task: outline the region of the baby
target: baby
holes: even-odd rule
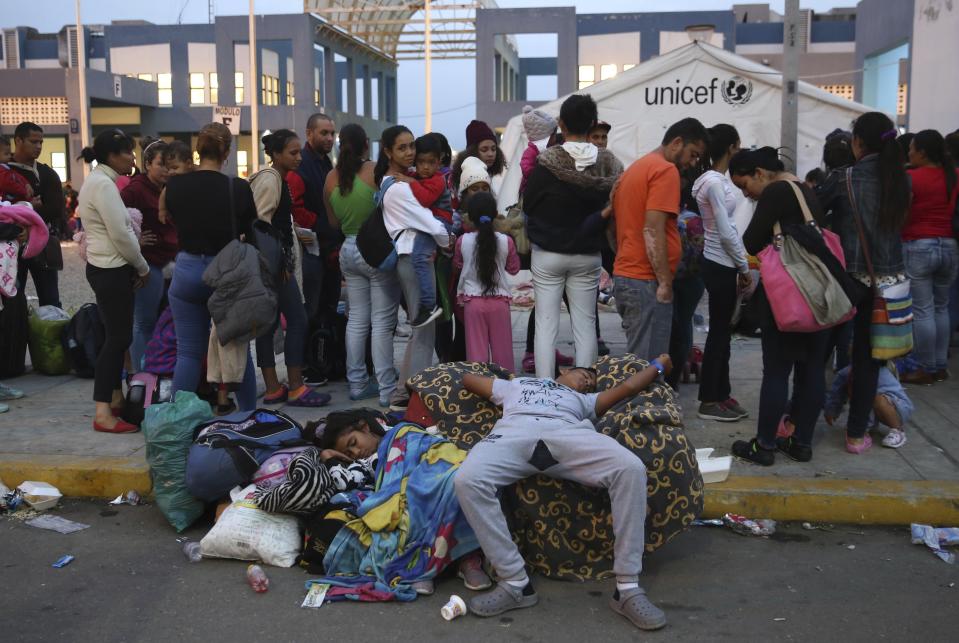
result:
[[[436,219],[443,223],[449,232],[452,228],[453,220],[451,197],[446,178],[440,170],[444,152],[440,141],[434,136],[428,134],[415,139],[415,173],[414,177],[398,177],[398,179],[409,183],[414,196],[421,205],[430,209]],[[424,326],[440,316],[442,310],[437,304],[435,280],[431,266],[437,245],[432,235],[426,232],[417,230],[410,257],[417,280],[420,294],[418,311],[415,317],[410,323],[413,328]]]

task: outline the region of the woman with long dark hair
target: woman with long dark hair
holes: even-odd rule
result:
[[[740,138],[736,128],[727,124],[720,124],[708,129],[709,141],[707,149],[709,169],[698,178],[691,189],[703,220],[704,238],[703,262],[700,273],[709,297],[709,330],[705,344],[699,382],[700,418],[730,422],[745,418],[748,414],[731,395],[729,372],[730,348],[733,315],[736,307],[738,290],[748,288],[751,281],[746,253],[735,223],[734,214],[737,204],[736,187],[726,175],[730,160],[740,149]]]
[[[494,362],[511,373],[515,367],[513,352],[510,307],[510,291],[506,273],[516,275],[520,268],[518,255],[512,238],[493,229],[493,220],[496,216],[496,201],[490,192],[478,192],[470,197],[466,205],[470,219],[476,229],[458,238],[454,256],[454,265],[461,270],[457,288],[457,296],[464,309],[467,360],[475,362]]]
[[[410,256],[416,231],[429,231],[440,248],[450,249],[454,240],[443,224],[416,200],[408,183],[397,181],[394,177],[407,175],[415,157],[414,137],[409,129],[401,124],[385,129],[381,137],[379,158],[374,169],[374,179],[380,190],[377,197],[381,204],[386,232],[394,239],[398,258],[396,272],[407,309],[407,318],[412,319],[419,308],[419,286]],[[404,382],[412,375],[432,365],[434,352],[436,320],[413,329],[408,341],[398,380]],[[404,389],[397,388],[392,394],[391,408],[406,408],[410,394]]]
[[[474,157],[479,159],[486,165],[487,171],[491,178],[491,190],[495,197],[505,176],[506,164],[505,156],[497,141],[496,135],[490,127],[484,121],[472,120],[466,128],[466,137],[467,147],[457,154],[450,175],[450,184],[451,192],[455,193],[455,189],[459,184],[464,161],[468,158]],[[458,207],[458,203],[454,202],[454,207]]]
[[[732,447],[733,455],[767,467],[774,464],[777,449],[796,461],[805,462],[812,458],[812,436],[825,399],[824,367],[830,334],[828,329],[809,333],[783,332],[778,329],[764,289],[761,283],[754,296],[759,298],[763,369],[756,437],[749,441],[736,441]],[[788,181],[797,186],[813,218],[821,225],[823,214],[813,191],[795,176],[786,172],[775,148],[765,147],[757,150],[742,150],[729,160],[729,171],[733,182],[749,197],[757,201],[755,213],[743,237],[745,251],[755,256],[774,241],[774,228],[777,223],[783,228],[806,225],[802,205]],[[795,426],[794,434],[777,439],[777,431],[788,406],[790,422]],[[794,373],[791,405],[788,394],[790,373]]]
[[[357,124],[348,124],[339,132],[339,154],[336,167],[327,175],[324,194],[329,222],[332,228],[341,230],[345,237],[339,256],[340,267],[345,279],[349,311],[346,332],[346,355],[347,377],[352,401],[378,397],[380,406],[387,407],[397,385],[397,376],[393,356],[393,334],[396,326],[399,297],[399,286],[395,271],[382,271],[366,264],[356,246],[356,237],[364,223],[375,209],[374,163],[368,160],[369,142],[366,132]],[[366,351],[368,337],[376,381],[370,379],[367,370]]]
[[[295,133],[288,129],[280,129],[262,137],[264,149],[272,164],[249,178],[257,209],[258,218],[271,226],[272,232],[280,241],[281,253],[271,271],[275,274],[278,299],[277,316],[272,329],[256,338],[257,365],[261,368],[266,388],[263,399],[266,404],[287,403],[291,406],[318,407],[330,403],[330,395],[316,391],[305,384],[303,376],[304,347],[306,342],[307,322],[303,298],[296,276],[298,275],[296,251],[299,247],[292,216],[292,197],[285,177],[299,166],[301,158],[301,142]],[[277,376],[273,346],[273,335],[280,322],[280,314],[286,319],[284,350],[284,357],[287,369],[288,385],[281,384]]]
[[[908,152],[912,193],[912,201],[908,220],[902,231],[904,264],[909,278],[914,312],[913,330],[916,356],[921,368],[904,376],[902,381],[919,384],[927,384],[948,379],[947,365],[948,347],[951,334],[948,309],[950,288],[959,268],[959,255],[952,231],[959,185],[954,159],[948,154],[943,136],[935,130],[924,130],[914,134]]]
[[[831,192],[820,195],[824,210],[832,210],[833,230],[840,235],[848,273],[858,284],[860,292],[852,303],[858,308],[853,323],[854,333],[851,363],[852,381],[846,432],[846,450],[854,454],[860,454],[872,446],[872,441],[867,432],[869,418],[873,405],[882,362],[873,359],[870,327],[872,319],[872,305],[875,287],[903,282],[907,279],[903,259],[901,232],[908,216],[910,200],[910,180],[905,169],[905,160],[897,140],[898,132],[890,119],[879,111],[862,114],[855,122],[852,135],[852,150],[857,162],[848,169],[845,180],[839,181]],[[888,438],[883,440],[884,446],[897,447],[904,443]],[[872,264],[876,283],[869,274],[866,260],[867,252]],[[862,245],[857,225],[858,217],[867,246]]]
[[[145,284],[150,274],[150,267],[141,253],[140,246],[131,226],[129,216],[116,185],[117,177],[129,175],[135,164],[132,139],[117,128],[99,133],[92,146],[82,149],[82,159],[88,163],[97,162],[97,166],[85,180],[78,197],[78,213],[86,233],[87,247],[86,277],[95,294],[97,306],[105,329],[105,341],[97,357],[93,397],[96,405],[93,427],[97,432],[126,433],[138,431],[138,427],[113,416],[123,405],[121,376],[125,354],[132,341],[135,298],[134,291]]]

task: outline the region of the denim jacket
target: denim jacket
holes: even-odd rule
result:
[[[853,193],[870,251],[875,274],[879,276],[900,274],[905,271],[902,253],[902,244],[899,232],[891,233],[880,230],[878,226],[878,217],[881,195],[878,154],[871,154],[860,159],[851,169],[851,181]],[[866,274],[868,270],[860,243],[844,173],[840,179],[819,194],[823,210],[829,213],[833,231],[840,236],[848,272]]]

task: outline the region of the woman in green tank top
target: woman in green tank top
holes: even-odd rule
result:
[[[395,272],[383,272],[370,266],[363,260],[356,245],[356,234],[375,208],[374,162],[366,160],[370,146],[365,131],[359,125],[349,124],[342,129],[339,136],[339,155],[336,168],[328,174],[324,188],[324,198],[330,226],[341,229],[345,237],[339,256],[341,270],[345,278],[348,306],[348,319],[346,331],[347,378],[352,401],[377,397],[381,406],[388,407],[391,397],[397,386],[397,374],[393,360],[393,336],[396,325],[400,289]],[[375,382],[368,377],[366,365],[367,337],[371,340],[371,355],[375,373]]]

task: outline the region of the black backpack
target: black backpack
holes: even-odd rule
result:
[[[333,312],[320,315],[318,320],[312,327],[308,337],[307,348],[307,365],[329,380],[343,380],[346,376],[346,316]]]
[[[64,332],[62,338],[63,345],[73,369],[79,377],[88,378],[94,378],[95,365],[98,355],[105,342],[105,330],[96,304],[90,303],[84,305],[73,315]]]

